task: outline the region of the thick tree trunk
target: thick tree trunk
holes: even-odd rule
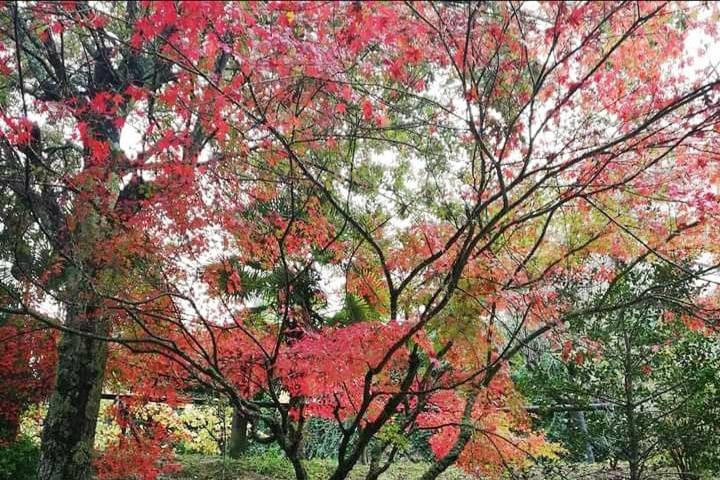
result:
[[[107,357],[107,343],[80,335],[64,333],[59,343],[58,362],[55,388],[51,397],[43,431],[41,453],[38,475],[38,480],[90,480],[93,474],[92,461],[95,434]],[[98,319],[93,333],[104,334],[107,328],[102,320]]]
[[[241,414],[238,409],[234,407],[233,410],[233,417],[231,429],[231,433],[229,445],[228,454],[231,458],[238,458],[246,451],[248,444],[247,430],[248,426],[248,421],[247,417]]]
[[[308,476],[304,466],[299,458],[295,457],[290,459],[293,466],[294,471],[296,480],[308,480]]]
[[[300,424],[296,432],[291,431],[289,437],[289,442],[284,445],[284,450],[293,467],[296,480],[308,480],[308,474],[302,462],[302,453],[300,449],[301,442],[299,436],[300,436],[304,425]]]
[[[308,480],[308,475],[302,460],[301,441],[304,430],[304,419],[301,417],[300,421],[296,423],[291,421],[286,423],[274,422],[267,423],[273,436],[285,454],[287,458],[292,464],[296,480]]]

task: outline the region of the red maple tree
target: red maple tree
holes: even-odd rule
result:
[[[625,270],[650,257],[698,279],[717,268],[705,235],[717,230],[718,80],[710,68],[692,66],[686,40],[692,31],[714,40],[716,7],[664,2],[544,3],[302,3],[142,2],[100,7],[71,2],[38,4],[10,7],[0,63],[19,94],[0,119],[10,203],[21,205],[29,228],[13,230],[36,253],[27,268],[13,249],[3,251],[17,270],[3,292],[6,312],[35,319],[95,345],[112,342],[111,363],[128,389],[147,399],[175,397],[201,387],[226,397],[289,456],[299,480],[307,478],[300,454],[304,422],[313,415],[336,420],[342,433],[333,480],[345,478],[374,438],[381,443],[367,478],[377,478],[400,451],[386,431],[430,430],[436,460],[422,478],[431,480],[456,461],[469,471],[498,476],[505,464],[519,464],[542,445],[520,410],[507,407],[517,401],[507,363],[531,341],[592,310],[619,307],[603,304],[579,307],[563,295],[574,279],[592,277],[594,288],[611,290],[624,273],[603,262],[608,255],[622,259]],[[686,308],[689,316],[706,322],[714,318],[714,301],[704,298]],[[63,320],[43,313],[40,306],[50,295],[74,313]],[[121,147],[121,133],[132,130],[136,148]],[[149,451],[144,447],[112,452],[141,455]],[[58,379],[71,368],[61,354]],[[168,441],[150,428],[147,440]],[[158,472],[147,466],[138,475],[151,477]],[[28,295],[17,295],[17,284],[29,286]]]

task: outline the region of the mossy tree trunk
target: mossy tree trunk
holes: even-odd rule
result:
[[[247,416],[241,414],[238,408],[234,407],[233,410],[233,415],[228,453],[231,458],[239,458],[246,451],[248,444],[248,437],[247,433],[248,425],[248,421]]]
[[[64,332],[59,343],[56,383],[43,429],[38,480],[83,480],[91,478],[93,446],[107,356],[107,344],[101,340],[110,330],[110,319],[98,309],[100,295],[121,295],[122,288],[112,278],[125,278],[125,262],[108,261],[105,255],[96,255],[98,247],[105,248],[108,240],[124,233],[119,227],[140,210],[146,193],[139,169],[125,156],[120,145],[120,134],[127,116],[133,109],[127,90],[130,85],[146,90],[152,96],[176,78],[171,62],[152,52],[128,47],[125,26],[111,34],[106,32],[113,26],[88,26],[85,21],[95,15],[91,2],[78,2],[71,19],[62,7],[56,12],[69,18],[60,54],[52,35],[40,35],[36,10],[20,2],[9,2],[7,9],[3,8],[3,27],[9,18],[13,25],[3,31],[13,43],[17,66],[9,83],[13,99],[20,99],[27,118],[28,104],[35,113],[35,102],[26,102],[26,96],[35,97],[41,116],[48,102],[69,106],[58,117],[61,121],[35,125],[30,142],[11,156],[23,160],[11,163],[10,177],[1,184],[13,188],[13,194],[28,211],[26,231],[35,231],[48,242],[49,257],[62,258],[63,269],[47,291],[67,309],[64,325],[85,335]],[[214,133],[205,132],[198,117],[192,131],[192,144],[184,151],[182,160],[195,159]],[[124,25],[134,25],[143,13],[135,1],[127,1],[116,13]],[[115,98],[112,113],[89,108],[102,92]],[[230,55],[220,51],[214,72],[221,77]],[[18,273],[38,275],[33,283],[35,287],[47,285],[44,276],[27,267]],[[49,8],[41,14],[55,16],[55,9]],[[67,135],[80,133],[79,142]],[[132,173],[130,182],[121,180]],[[82,65],[83,74],[76,74]]]
[[[107,342],[76,334],[64,333],[59,343],[58,362],[55,388],[51,397],[42,435],[42,447],[37,480],[90,480],[93,476],[92,460],[97,419],[99,412],[107,355]],[[94,309],[87,309],[86,318],[68,317],[68,326],[78,327],[97,335],[105,335],[108,329],[107,322],[100,318],[93,318]]]
[[[102,339],[110,333],[110,322],[107,311],[101,307],[102,301],[98,291],[111,291],[112,286],[102,279],[104,273],[111,272],[112,266],[94,261],[92,256],[98,244],[113,234],[105,218],[94,212],[85,216],[66,241],[65,248],[73,253],[75,263],[67,267],[63,273],[65,277],[62,292],[66,308],[65,325],[68,329],[63,331],[58,346],[58,357],[54,388],[43,427],[40,460],[38,470],[38,480],[91,480],[94,476],[92,461],[94,452],[94,440],[107,360],[107,342]]]

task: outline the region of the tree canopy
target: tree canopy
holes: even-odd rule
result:
[[[554,450],[528,416],[511,376],[510,363],[538,339],[564,349],[576,325],[655,299],[673,304],[673,311],[690,329],[712,337],[718,312],[713,276],[717,269],[720,79],[704,44],[717,46],[718,9],[714,4],[662,2],[268,2],[7,2],[0,17],[0,328],[8,337],[24,331],[32,348],[0,348],[0,365],[42,366],[31,396],[0,398],[2,419],[49,394],[40,469],[40,479],[91,478],[96,416],[103,387],[125,394],[139,404],[159,399],[173,405],[201,390],[227,398],[261,440],[276,443],[292,463],[298,480],[308,478],[301,459],[304,426],[312,417],[334,421],[340,431],[332,480],[344,479],[368,449],[374,454],[368,480],[381,475],[402,448],[402,436],[427,432],[435,460],[421,478],[431,480],[456,462],[468,472],[494,477]],[[116,409],[124,436],[105,464],[139,471],[97,470],[111,476],[131,473],[152,478],[167,435],[159,425],[134,423],[126,408]],[[672,272],[664,280],[627,291],[627,284],[650,264]],[[673,284],[697,285],[678,297]],[[8,368],[0,376],[31,375]],[[57,363],[55,382],[45,377]]]

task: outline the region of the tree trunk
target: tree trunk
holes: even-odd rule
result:
[[[228,453],[231,458],[239,458],[246,451],[248,444],[247,430],[248,426],[248,420],[246,416],[242,415],[236,407],[233,407],[233,415]]]
[[[588,430],[587,423],[585,417],[584,412],[580,411],[576,411],[574,415],[574,420],[578,429],[582,435],[584,439],[585,443],[585,459],[586,463],[594,463],[595,461],[594,453]]]
[[[59,344],[58,361],[55,388],[51,397],[42,435],[42,444],[38,475],[38,480],[89,480],[93,477],[92,459],[97,419],[99,411],[107,354],[107,346],[106,342],[75,334],[63,333]],[[94,332],[101,335],[106,333],[107,327],[105,322],[99,319],[95,319],[89,314],[90,322],[95,321]],[[72,319],[67,324],[73,326]]]
[[[474,427],[470,424],[472,413],[472,408],[477,398],[479,392],[475,391],[467,399],[463,413],[462,420],[458,437],[449,452],[443,457],[437,460],[425,471],[419,480],[434,480],[452,465],[456,462],[470,440],[474,431]]]
[[[636,427],[636,421],[634,408],[630,402],[626,407],[626,419],[628,426],[628,449],[627,456],[629,467],[630,480],[640,480],[641,476],[641,468],[640,447],[639,434]]]
[[[641,476],[640,437],[640,432],[637,430],[635,405],[634,376],[632,350],[632,345],[630,337],[623,322],[623,332],[625,352],[624,369],[624,383],[625,403],[624,407],[627,426],[628,440],[628,450],[626,454],[629,465],[630,480],[640,480]]]
[[[629,466],[630,480],[640,480],[640,466],[638,462],[636,461],[630,461]]]
[[[308,480],[308,474],[302,462],[302,453],[300,449],[304,428],[304,419],[301,417],[297,423],[293,422],[285,422],[284,424],[271,422],[268,425],[274,437],[293,467],[296,480]]]
[[[291,462],[293,466],[294,471],[296,480],[308,480],[308,476],[304,466],[299,458],[295,457],[296,458],[291,458]]]
[[[391,450],[386,459],[383,462],[383,455],[387,445],[385,444],[384,446],[373,451],[372,459],[370,463],[370,467],[364,480],[377,480],[385,472],[386,472],[393,462],[398,451],[398,447],[394,446]]]
[[[303,429],[303,424],[298,425],[298,430],[294,431],[290,430],[289,443],[284,447],[285,452],[293,467],[295,474],[295,480],[308,480],[308,475],[302,462],[302,453],[299,448],[301,444],[300,439]]]

